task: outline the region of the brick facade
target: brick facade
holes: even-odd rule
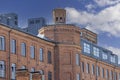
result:
[[[48,80],[78,80],[80,76],[80,80],[110,80],[111,74],[110,75],[110,71],[118,73],[117,74],[117,78],[116,80],[119,80],[120,75],[120,67],[116,66],[106,62],[90,57],[92,56],[87,56],[83,54],[82,53],[83,48],[80,43],[81,43],[81,39],[80,34],[82,31],[83,30],[74,25],[66,24],[57,24],[45,26],[41,29],[39,30],[39,34],[41,34],[45,36],[46,38],[50,38],[48,39],[44,39],[30,34],[25,32],[18,29],[10,28],[7,26],[1,24],[0,27],[0,36],[4,36],[5,38],[5,50],[0,50],[0,61],[4,61],[5,63],[5,77],[1,78],[0,76],[0,80],[10,80],[12,73],[11,75],[12,70],[11,67],[12,63],[16,64],[16,70],[19,69],[21,69],[22,66],[25,66],[27,70],[29,71],[24,73],[17,74],[17,80],[28,80],[28,78],[22,79],[19,76],[23,74],[27,76],[30,74],[28,72],[30,72],[31,72],[31,68],[34,68],[36,72],[42,70],[45,78],[43,79]],[[13,53],[11,53],[11,46],[10,42],[12,39],[16,40],[16,51],[13,55]],[[21,53],[21,44],[22,42],[26,43],[26,56],[22,56]],[[30,48],[31,44],[33,46],[35,46],[35,57],[33,60],[30,56],[31,51]],[[40,48],[44,49],[43,50],[44,55],[43,56],[43,61],[41,61],[39,60],[40,56]],[[102,71],[103,67],[104,68],[104,74],[106,77],[106,73],[105,71],[107,70],[109,71],[108,76],[110,78],[102,77],[103,72]],[[96,72],[96,67],[97,65],[100,69],[99,73],[101,74],[98,76],[96,75],[97,71]],[[36,79],[32,79],[35,80],[40,80],[36,78],[40,78],[41,76],[37,74],[32,77]],[[51,56],[50,54],[51,60],[49,64],[48,59],[48,54],[49,50],[51,52]],[[95,74],[92,74],[92,65],[94,65]],[[87,71],[86,67],[89,67],[89,70]],[[95,43],[96,45],[97,41],[96,41],[92,43]],[[77,63],[77,56],[79,60]],[[114,77],[111,78],[115,80],[115,77]],[[84,63],[84,67],[83,69],[83,64],[81,63]],[[60,12],[62,13],[60,14],[66,14],[64,13]],[[94,33],[95,37],[96,39],[96,35]],[[112,74],[113,77],[114,75],[115,74]],[[59,21],[56,22],[59,23]],[[22,77],[23,78],[26,76]]]

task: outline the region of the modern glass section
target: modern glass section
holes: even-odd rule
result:
[[[15,54],[16,52],[16,40],[12,39],[11,42],[11,53]]]
[[[12,63],[11,68],[11,79],[14,80],[16,79],[16,64]]]
[[[26,56],[26,44],[25,43],[21,43],[21,54],[22,56]]]
[[[78,65],[80,65],[80,55],[78,54],[76,54],[76,65],[80,66]]]
[[[0,37],[0,50],[5,50],[5,37],[1,36]]]
[[[30,55],[32,59],[35,59],[35,47],[34,46],[30,46]]]
[[[93,55],[97,57],[99,57],[99,48],[95,47],[93,47]]]
[[[86,43],[82,44],[84,45],[83,49],[85,53],[91,54],[90,53],[90,45]]]
[[[43,55],[44,53],[43,48],[40,48],[40,53],[39,51],[40,55],[39,53],[39,59],[42,63],[44,59],[43,57],[45,56]]]
[[[5,76],[5,62],[4,61],[0,61],[0,77],[4,78]]]

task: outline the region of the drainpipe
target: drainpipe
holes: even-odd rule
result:
[[[8,74],[9,72],[8,79],[10,80],[10,76],[11,72],[10,74],[11,70],[11,69],[10,65],[11,67],[10,61],[11,57],[10,59],[10,34],[12,30],[11,28],[8,33],[9,43],[8,42],[9,46],[9,47],[8,51],[9,49],[8,54],[8,68],[9,68],[8,72],[9,70]]]

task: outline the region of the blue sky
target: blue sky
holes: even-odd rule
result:
[[[49,24],[52,23],[52,10],[55,8],[65,8],[67,11],[67,19],[68,23],[72,23],[77,25],[81,27],[85,27],[97,33],[98,35],[98,44],[111,50],[116,54],[118,54],[120,57],[120,0],[0,0],[0,13],[9,13],[13,12],[19,15],[19,26],[22,27],[26,27],[27,25],[27,19],[29,18],[40,17],[44,17],[47,19],[47,23]]]

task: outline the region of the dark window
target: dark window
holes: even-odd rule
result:
[[[58,17],[56,17],[56,21],[58,21]]]
[[[52,52],[48,51],[48,63],[51,64],[52,62],[51,57],[51,53]]]
[[[15,21],[15,25],[18,25],[18,23],[19,22]]]
[[[60,17],[60,20],[62,20],[62,17]]]
[[[40,23],[40,20],[36,20],[36,23]]]
[[[48,72],[48,80],[52,80],[52,72]]]
[[[8,18],[7,21],[7,25],[11,24],[10,23]]]
[[[34,21],[30,21],[30,24],[34,24]]]
[[[84,72],[84,62],[82,62],[82,72]]]
[[[16,21],[18,18],[16,15],[15,17]]]

